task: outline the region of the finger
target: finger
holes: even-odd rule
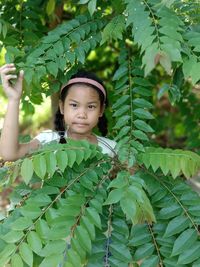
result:
[[[19,74],[19,78],[22,79],[23,79],[24,75],[24,71],[22,70],[20,70]]]
[[[4,78],[4,80],[10,81],[8,80],[12,79],[16,79],[17,77],[17,75],[11,74],[10,75],[6,75]]]
[[[8,64],[6,64],[1,67],[0,66],[0,71],[8,68],[12,68],[16,66],[12,63]]]
[[[22,70],[20,70],[19,76],[15,85],[17,87],[21,89],[19,90],[22,90],[22,86],[24,75],[24,71]]]
[[[5,67],[0,70],[0,73],[3,74],[7,74],[7,73],[16,71],[16,68],[13,66],[9,66],[11,67]]]

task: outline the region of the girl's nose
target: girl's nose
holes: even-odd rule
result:
[[[85,110],[80,110],[78,114],[78,118],[82,119],[86,119],[87,117],[87,112],[86,114]]]

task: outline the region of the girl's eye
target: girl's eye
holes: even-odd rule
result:
[[[75,103],[70,103],[70,106],[75,108],[76,106],[77,108],[77,104]]]
[[[89,105],[88,108],[91,109],[95,109],[97,107],[94,105]]]

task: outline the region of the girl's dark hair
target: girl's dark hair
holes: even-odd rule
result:
[[[65,130],[64,117],[61,113],[59,107],[55,115],[54,126],[55,130],[57,131],[60,136],[60,143],[65,143],[64,134],[65,136]],[[102,85],[106,89],[101,79],[98,78],[94,73],[88,72],[84,70],[79,70],[76,74],[71,77],[72,78],[87,78],[92,79],[96,81]],[[106,136],[107,132],[107,120],[105,114],[103,114],[103,116],[99,118],[98,125],[97,125],[99,130],[103,136]],[[106,100],[104,94],[95,86],[94,85],[90,85],[93,89],[97,91],[99,95],[101,107],[105,104],[106,108],[108,104],[107,98],[106,96]],[[64,87],[60,95],[60,100],[64,103],[66,97],[68,93],[69,89],[71,85]]]

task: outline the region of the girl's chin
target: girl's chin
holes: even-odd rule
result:
[[[76,127],[78,128],[69,129],[68,132],[73,135],[87,135],[91,134],[91,131],[88,131],[88,128],[87,130],[83,127]]]

